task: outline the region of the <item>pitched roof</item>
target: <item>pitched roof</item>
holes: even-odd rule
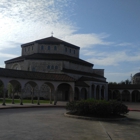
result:
[[[27,60],[32,60],[30,59],[37,60],[60,60],[72,62],[78,64],[89,66],[92,66],[93,68],[93,64],[90,63],[81,59],[74,57],[62,54],[55,54],[51,53],[53,54],[38,53],[34,53],[34,54],[23,56],[22,56],[12,59],[5,61],[6,64],[11,63],[22,61]]]
[[[19,78],[24,79],[37,80],[52,81],[61,81],[74,82],[75,80],[75,79],[65,74],[52,73],[48,73],[34,72],[28,71],[18,70],[8,69],[0,68],[0,77],[6,77]]]
[[[99,75],[95,73],[91,73],[87,72],[74,70],[70,69],[63,68],[62,71],[63,72],[75,74],[79,74],[89,76],[97,77],[98,78],[102,78],[107,79],[103,76]]]
[[[81,48],[77,46],[64,41],[59,39],[52,36],[50,37],[38,40],[35,40],[35,41],[24,44],[21,45],[21,47],[23,47],[34,44],[34,43],[45,44],[63,44],[70,47],[78,49],[79,49]]]
[[[99,82],[108,83],[106,81],[99,79],[98,79],[91,77],[87,77],[83,76],[77,80],[82,81],[90,81]]]
[[[75,82],[75,86],[82,87],[88,87],[90,86],[83,81],[78,80]]]

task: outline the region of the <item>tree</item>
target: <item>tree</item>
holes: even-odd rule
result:
[[[109,82],[108,85],[117,85],[117,83],[115,82]]]
[[[117,84],[126,85],[132,84],[131,83],[131,81],[128,79],[124,81],[122,81],[119,83]]]

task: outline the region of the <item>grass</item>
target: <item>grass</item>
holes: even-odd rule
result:
[[[23,99],[23,104],[26,103],[32,103],[32,101],[31,100]],[[40,100],[40,104],[42,103],[44,103],[42,104],[47,103],[47,104],[51,101],[47,100]],[[12,99],[6,98],[5,103],[12,103]],[[20,99],[14,99],[14,103],[17,104],[21,103],[20,102]],[[33,100],[34,104],[37,104],[37,100]],[[2,104],[3,103],[3,99],[0,99],[0,103]]]

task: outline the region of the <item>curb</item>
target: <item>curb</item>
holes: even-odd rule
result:
[[[123,121],[129,119],[127,117],[121,118],[100,118],[88,117],[82,116],[72,115],[66,114],[69,112],[65,113],[64,112],[64,116],[78,119],[90,120],[99,121]]]
[[[17,109],[22,108],[20,109],[25,108],[65,108],[65,106],[61,105],[56,106],[58,105],[50,106],[45,106],[41,105],[43,106],[37,105],[39,106],[8,106],[0,107],[0,111],[2,109]]]
[[[140,110],[138,109],[127,109],[130,111],[135,111],[140,112]]]

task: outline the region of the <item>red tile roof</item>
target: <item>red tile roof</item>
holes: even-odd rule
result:
[[[93,67],[93,64],[78,58],[62,54],[55,54],[51,53],[53,54],[39,53],[34,53],[34,54],[22,56],[12,59],[5,61],[6,64],[11,63],[18,62],[26,60],[32,60],[30,59],[37,60],[56,60],[67,61],[72,62],[78,64],[89,66]]]
[[[34,72],[28,71],[18,70],[8,69],[0,68],[0,77],[6,77],[19,78],[24,79],[37,80],[52,81],[61,81],[70,82],[74,82],[75,80],[75,79],[65,74],[52,73],[48,73]]]
[[[82,75],[87,76],[91,76],[97,78],[102,78],[107,79],[103,76],[99,75],[95,73],[86,72],[82,71],[80,71],[69,69],[64,68],[63,67],[62,72],[69,73]]]

